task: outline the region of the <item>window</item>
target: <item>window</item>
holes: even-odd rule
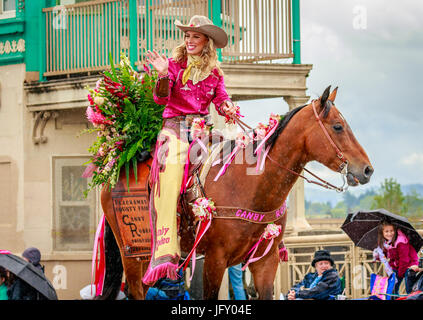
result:
[[[82,174],[85,169],[84,162],[88,161],[88,157],[55,157],[53,160],[53,189],[54,193],[53,228],[53,251],[91,251],[92,249],[96,227],[96,197],[95,192],[91,192],[86,199],[83,193],[88,188],[88,182],[86,178],[82,178]]]
[[[14,0],[0,0],[0,19],[12,18],[16,17],[16,1]]]

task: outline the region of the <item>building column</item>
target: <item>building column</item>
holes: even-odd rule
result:
[[[288,212],[286,232],[292,234],[296,234],[301,231],[311,230],[312,228],[306,219],[305,214],[304,184],[304,180],[301,178],[299,178],[289,193]],[[289,111],[308,102],[309,97],[305,96],[287,96],[283,98],[289,104]]]

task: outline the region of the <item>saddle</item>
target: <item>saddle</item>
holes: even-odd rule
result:
[[[181,195],[179,203],[180,210],[178,210],[178,216],[180,216],[182,212],[186,213],[190,212],[189,204],[201,197],[207,197],[204,189],[204,185],[210,169],[218,159],[223,159],[225,155],[224,151],[229,151],[233,148],[228,144],[232,144],[231,140],[226,140],[210,145],[208,158],[196,164],[190,164],[189,169],[189,178],[186,188],[186,192]],[[225,219],[239,219],[254,223],[265,224],[273,223],[281,218],[286,212],[285,202],[281,207],[271,211],[265,212],[252,211],[246,208],[234,207],[229,207],[216,205],[217,213],[214,218]],[[214,142],[216,139],[212,139]]]

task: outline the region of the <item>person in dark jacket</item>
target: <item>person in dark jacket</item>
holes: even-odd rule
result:
[[[329,251],[325,250],[316,251],[311,265],[315,268],[316,272],[307,273],[302,281],[292,287],[287,296],[288,300],[305,299],[328,300],[342,292],[342,285],[337,270],[333,268],[334,262]]]
[[[17,277],[15,279],[10,287],[7,292],[9,300],[45,300],[46,298],[35,289],[27,283],[21,279]],[[34,265],[34,266],[38,268],[44,273],[44,267],[40,264],[41,256],[41,252],[36,248],[32,247],[25,250],[22,254],[23,258]]]

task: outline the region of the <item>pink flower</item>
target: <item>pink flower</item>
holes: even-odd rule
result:
[[[97,91],[100,87],[102,80],[103,79],[98,79],[100,80],[97,80],[95,89],[96,87]]]
[[[86,168],[83,173],[82,176],[84,178],[88,178],[92,176],[94,172],[98,167],[93,163],[90,163]]]
[[[261,123],[259,123],[259,124],[255,130],[257,137],[256,139],[259,140],[263,140],[265,137],[267,133],[267,126],[266,126]]]
[[[147,74],[151,76],[151,72],[150,68],[146,65],[144,64],[143,66],[144,70]]]
[[[267,225],[263,234],[263,238],[268,240],[274,238],[276,238],[281,232],[281,226],[273,223]]]
[[[94,105],[95,104],[93,99],[89,93],[87,96],[87,97],[90,103],[90,105]]]
[[[243,133],[238,133],[236,139],[236,144],[241,148],[246,148],[246,147],[250,142],[250,138],[247,134]]]

